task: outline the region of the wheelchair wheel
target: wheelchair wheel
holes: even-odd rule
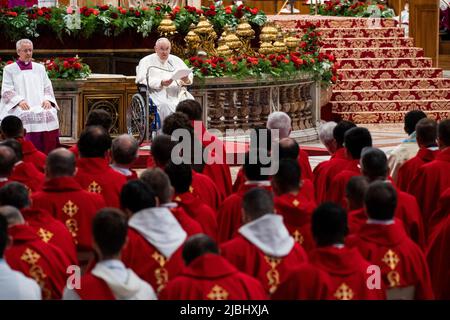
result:
[[[129,134],[135,137],[140,145],[144,141],[146,133],[146,129],[145,110],[146,106],[145,101],[141,94],[138,93],[133,95],[130,106],[127,111],[126,116],[127,130]]]

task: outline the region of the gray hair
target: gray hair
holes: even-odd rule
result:
[[[21,39],[16,42],[16,51],[18,51],[24,43],[25,44],[31,44],[32,48],[33,46],[33,42],[31,40],[27,39]]]
[[[165,42],[169,44],[171,47],[171,43],[169,39],[165,37],[162,37],[158,39],[157,40],[155,44],[155,48],[156,47],[160,44]]]
[[[0,215],[6,218],[9,227],[10,226],[23,224],[26,222],[25,221],[20,211],[16,208],[12,206],[7,205],[5,206],[0,206]]]
[[[334,140],[333,131],[337,124],[336,122],[332,121],[325,123],[321,125],[318,129],[319,140],[325,145]]]
[[[125,164],[127,165],[132,163],[136,159],[139,149],[139,145],[136,139],[132,136],[128,134],[122,134],[114,139],[112,142],[111,149],[112,157],[115,162],[119,164]]]
[[[279,131],[279,139],[282,139],[288,137],[291,129],[291,119],[288,114],[284,113],[286,112],[277,111],[270,114],[269,114],[267,122],[267,129],[278,129]]]

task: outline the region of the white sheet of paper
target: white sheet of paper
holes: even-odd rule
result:
[[[192,69],[181,69],[174,72],[171,78],[173,80],[178,80],[187,76],[192,72]]]

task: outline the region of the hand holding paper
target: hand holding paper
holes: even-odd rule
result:
[[[188,76],[192,71],[192,69],[181,69],[174,72],[171,78],[173,80],[179,80]]]

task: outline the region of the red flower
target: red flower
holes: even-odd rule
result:
[[[70,63],[68,61],[64,61],[63,66],[65,69],[66,69],[70,68]]]
[[[331,79],[332,82],[335,83],[337,82],[337,77],[336,76],[332,76]]]
[[[204,14],[204,11],[201,9],[197,9],[196,12],[199,16],[200,15]],[[194,9],[195,11],[195,8]]]
[[[17,12],[10,11],[5,14],[12,17],[17,17],[18,13],[17,15]]]
[[[225,10],[226,15],[227,14],[231,14],[232,12],[232,11],[231,7],[226,7]]]
[[[180,11],[180,7],[178,6],[177,6],[173,9],[172,13],[175,14],[176,14]]]
[[[311,62],[312,64],[316,62],[315,61],[312,57],[310,60],[310,64]]]
[[[100,5],[100,10],[105,11],[109,9],[109,6],[107,5],[102,5],[101,7]]]
[[[136,11],[135,14],[136,17],[140,17],[141,15],[142,14],[138,11]]]
[[[119,10],[121,14],[125,15],[127,12],[125,9],[120,9],[122,10]]]
[[[285,58],[282,62],[286,64],[290,63],[288,62],[290,61],[286,59]]]
[[[300,41],[299,47],[301,48],[305,48],[307,45],[307,43],[303,41],[301,43]]]
[[[159,7],[158,5],[156,8],[155,6],[155,11],[160,11],[161,9],[160,5]]]
[[[88,17],[91,15],[91,12],[87,10],[87,11],[84,12],[84,14],[87,18]]]
[[[196,12],[196,8],[194,7],[186,6],[185,9],[186,7],[187,11],[191,13]]]
[[[279,56],[278,55],[276,59],[278,60],[276,61],[280,61],[284,59],[284,56],[280,55]]]
[[[330,60],[332,62],[336,61],[335,60],[335,58],[333,54],[329,54],[328,56],[328,60]]]
[[[208,72],[207,68],[204,67],[203,66],[200,70],[203,75],[206,75]]]
[[[8,65],[12,64],[13,63],[15,62],[13,60],[9,60],[5,63]]]
[[[249,11],[254,15],[256,15],[258,12],[259,11],[258,8],[254,8]]]
[[[217,8],[213,5],[210,5],[209,9],[210,7],[210,10],[214,10]]]
[[[93,9],[92,13],[96,16],[99,14],[99,11],[95,9]]]
[[[378,8],[382,11],[384,10],[384,5],[378,4]]]
[[[80,63],[76,62],[73,66],[76,70],[81,70],[82,69],[82,65]]]
[[[204,14],[206,16],[214,16],[216,15],[216,11],[211,10],[207,10]]]
[[[39,9],[38,11],[37,9],[37,15],[41,16],[45,15],[44,14],[43,10]]]

